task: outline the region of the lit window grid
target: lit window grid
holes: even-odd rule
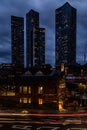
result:
[[[38,99],[38,104],[41,105],[43,104],[43,99],[41,98]]]
[[[24,98],[20,98],[20,103],[27,104],[31,104],[31,98],[23,97]]]
[[[31,87],[29,86],[20,86],[20,91],[19,89],[20,93],[27,94],[31,94]]]
[[[38,88],[38,94],[43,94],[43,87],[41,86],[39,87]]]

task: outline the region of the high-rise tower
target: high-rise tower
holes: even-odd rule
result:
[[[55,50],[56,48],[55,52],[56,52],[55,56],[56,66],[59,65],[61,65],[63,63],[69,65],[67,64],[72,64],[76,63],[76,9],[71,6],[67,1],[64,5],[59,8],[55,10],[55,39],[56,45]]]
[[[43,46],[43,49],[44,51],[45,47],[44,49],[45,45],[45,40],[44,42],[43,41],[41,41],[41,39],[44,40],[42,37],[42,36],[42,32],[44,32],[43,34],[44,34],[43,38],[44,36],[45,38],[45,32],[46,31],[40,31],[42,30],[39,28],[39,13],[31,9],[26,15],[26,67],[37,66],[38,66],[44,63],[43,62],[43,61],[41,57],[45,56],[45,55],[44,53],[40,53],[40,52],[42,49],[42,48],[39,46]],[[44,47],[43,45],[43,42],[44,44]]]
[[[24,18],[21,17],[11,16],[11,40],[12,54],[12,63],[19,65],[23,67],[24,67]]]
[[[45,64],[45,28],[39,28],[39,65],[41,65]]]

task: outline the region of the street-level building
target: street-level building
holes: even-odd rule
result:
[[[16,71],[14,76],[14,72],[15,68],[14,65],[5,65],[1,68],[0,69],[0,106],[4,107],[8,107],[8,108],[12,107],[14,110],[14,107],[18,109],[18,108],[23,109],[34,109],[38,108],[47,110],[50,109],[58,110],[59,108],[59,111],[76,110],[80,105],[85,106],[87,101],[83,99],[84,95],[85,95],[86,98],[87,92],[87,75],[78,74],[78,69],[76,74],[70,72],[69,70],[67,75],[63,75],[60,71],[56,69],[52,69],[49,65],[41,66],[41,68],[28,68],[26,71],[26,69],[18,75],[18,74],[16,76]],[[17,73],[18,73],[18,69],[17,68]],[[72,69],[72,68],[73,67],[69,68]],[[79,99],[81,99],[82,97],[82,100]],[[6,68],[7,66],[7,70]],[[11,66],[11,70],[10,68]]]

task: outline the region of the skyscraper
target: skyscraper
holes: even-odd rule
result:
[[[39,65],[45,64],[45,28],[39,28]]]
[[[11,40],[12,54],[12,63],[19,65],[24,67],[24,18],[21,17],[11,16]]]
[[[71,6],[67,1],[64,5],[59,8],[55,10],[55,35],[56,33],[55,37],[56,47],[55,46],[56,51],[55,49],[56,55],[55,53],[56,66],[59,65],[61,65],[63,63],[69,65],[67,64],[72,64],[76,63],[76,9]]]
[[[43,57],[43,55],[46,56],[42,53],[40,53],[40,48],[42,51],[42,48],[39,46],[43,46],[43,51],[44,50],[43,41],[42,42],[41,39],[43,40],[42,37],[42,31],[40,31],[39,24],[39,13],[31,9],[26,15],[26,67],[36,66],[40,66],[38,65],[43,64],[43,61],[41,57]],[[44,35],[46,34],[44,33],[43,33]],[[41,35],[41,38],[40,37]],[[45,45],[45,42],[44,43]]]

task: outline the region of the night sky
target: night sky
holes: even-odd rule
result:
[[[76,44],[77,50],[76,48],[77,56],[77,62],[80,63],[84,63],[84,58],[85,46],[87,46],[87,0],[0,0],[0,63],[11,63],[11,15],[13,15],[23,17],[25,18],[27,12],[28,12],[32,9],[36,10],[35,11],[39,12],[40,18],[40,27],[42,27],[46,29],[46,63],[48,63],[54,66],[55,62],[55,9],[59,8],[61,6],[66,2],[69,2],[71,5],[72,6],[77,9],[77,46]],[[26,39],[25,40],[26,42]],[[87,59],[86,60],[87,62]]]

